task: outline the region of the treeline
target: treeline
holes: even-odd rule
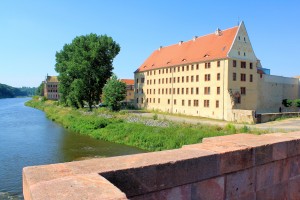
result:
[[[32,87],[34,88],[27,87],[17,88],[3,84],[0,83],[0,98],[11,98],[25,96],[33,96],[35,94],[36,88]]]

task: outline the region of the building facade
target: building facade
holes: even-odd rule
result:
[[[57,76],[49,76],[47,75],[45,80],[44,83],[44,95],[47,99],[52,100],[58,100],[59,98],[59,91],[58,93],[59,82]]]
[[[134,99],[134,80],[132,79],[120,79],[120,81],[126,84],[126,95],[125,102],[129,103],[133,103]]]
[[[177,44],[165,47],[161,47],[152,53],[148,58],[135,72],[135,107],[174,113],[220,119],[230,121],[244,121],[251,122],[255,121],[255,113],[274,111],[281,105],[282,98],[287,98],[294,99],[299,97],[299,79],[282,77],[277,79],[275,76],[268,75],[268,70],[261,67],[261,65],[254,52],[244,23],[243,22],[238,26],[224,30],[217,29],[214,33],[199,37],[195,37],[191,40],[186,42],[181,41]],[[266,94],[272,90],[278,98],[270,105],[269,98],[274,99]],[[276,89],[282,87],[281,92]],[[271,85],[277,83],[277,85]]]

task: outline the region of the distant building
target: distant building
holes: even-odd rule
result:
[[[57,76],[49,76],[47,75],[45,80],[44,83],[44,95],[47,99],[52,100],[58,100],[59,98],[59,91],[58,93],[59,82]]]
[[[125,101],[129,103],[133,103],[134,99],[134,80],[132,79],[120,79],[122,82],[126,84],[126,97]]]
[[[136,108],[153,109],[157,109],[166,112],[213,118],[230,121],[247,122],[253,122],[257,113],[277,112],[280,107],[283,99],[294,99],[299,98],[300,89],[299,84],[299,79],[270,75],[270,70],[262,67],[260,61],[256,56],[253,49],[244,22],[239,25],[225,30],[218,29],[213,33],[199,37],[195,37],[191,40],[186,42],[180,41],[179,43],[164,47],[160,47],[151,54],[135,72],[135,95],[134,100]]]

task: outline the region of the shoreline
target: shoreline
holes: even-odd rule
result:
[[[83,109],[75,110],[71,108],[59,106],[58,102],[50,101],[41,101],[34,97],[33,99],[26,102],[25,105],[31,107],[44,111],[48,119],[57,122],[65,128],[77,133],[85,135],[88,135],[93,138],[136,147],[149,151],[157,151],[181,148],[184,145],[200,143],[204,137],[209,137],[227,135],[239,133],[251,133],[258,134],[265,133],[262,131],[259,132],[250,130],[248,127],[236,128],[234,125],[230,124],[224,127],[209,125],[197,125],[182,123],[176,123],[169,121],[160,120],[148,118],[143,118],[144,122],[133,120],[128,120],[134,116],[125,111],[115,112],[110,112],[105,109],[95,109],[91,112],[87,112]],[[167,122],[169,126],[159,126],[162,122]]]

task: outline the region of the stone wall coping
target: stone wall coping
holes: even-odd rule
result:
[[[107,158],[99,158],[87,160],[47,165],[27,167],[23,168],[23,191],[25,200],[54,199],[125,199],[145,194],[206,180],[236,171],[245,170],[253,167],[300,154],[300,132],[293,132],[289,133],[277,133],[261,135],[245,134],[239,134],[207,138],[203,139],[202,143],[190,145],[186,145],[179,149]]]

